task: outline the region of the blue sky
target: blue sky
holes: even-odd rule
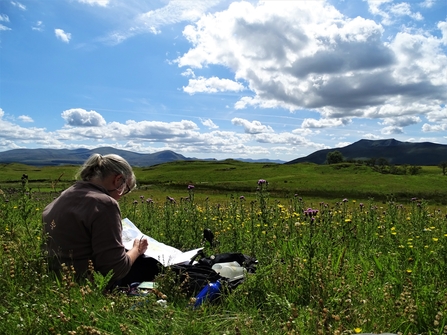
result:
[[[447,4],[446,0],[395,1],[391,0],[263,1],[194,0],[190,1],[169,0],[0,0],[0,152],[17,148],[93,148],[107,146],[143,153],[151,153],[168,149],[188,157],[207,158],[265,158],[286,161],[305,156],[319,149],[341,147],[363,139],[381,139],[394,138],[401,141],[447,143]]]

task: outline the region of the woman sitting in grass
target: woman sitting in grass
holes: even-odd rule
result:
[[[64,192],[43,210],[44,232],[48,235],[45,247],[49,257],[49,265],[52,270],[59,271],[64,263],[68,266],[73,265],[78,278],[85,276],[89,269],[89,263],[93,265],[94,270],[106,276],[112,269],[113,275],[111,282],[119,283],[124,285],[134,281],[152,280],[147,272],[158,269],[136,269],[139,265],[134,264],[147,249],[148,243],[146,239],[135,239],[131,250],[126,251],[122,242],[122,234],[121,214],[118,200],[133,189],[136,184],[135,176],[129,163],[120,156],[112,154],[107,155],[93,154],[84,164],[79,173],[82,181],[78,181]]]

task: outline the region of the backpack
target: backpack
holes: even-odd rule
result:
[[[182,283],[182,288],[187,295],[194,296],[202,290],[207,284],[219,281],[225,285],[228,289],[232,290],[245,280],[245,276],[239,276],[236,278],[229,278],[220,274],[214,269],[215,265],[231,263],[235,262],[243,268],[245,273],[254,273],[256,269],[257,260],[250,256],[239,253],[223,253],[206,257],[202,256],[198,261],[173,265],[169,266],[177,275],[178,282]]]

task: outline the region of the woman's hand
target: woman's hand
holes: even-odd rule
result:
[[[131,262],[131,264],[133,264],[137,258],[146,252],[148,245],[148,240],[146,239],[135,239],[133,245],[132,249],[127,252],[127,254],[130,258]]]
[[[135,239],[133,244],[133,248],[135,248],[138,250],[138,254],[141,255],[145,253],[148,247],[148,240],[144,238],[145,239]]]

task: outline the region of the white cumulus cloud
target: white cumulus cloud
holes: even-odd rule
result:
[[[243,95],[234,105],[237,110],[251,107],[268,108],[283,108],[295,112],[309,110],[319,113],[324,120],[335,119],[334,126],[338,125],[337,120],[363,117],[377,119],[395,116],[426,114],[447,99],[447,57],[444,49],[447,27],[441,22],[437,27],[443,34],[442,38],[428,31],[403,31],[384,39],[384,26],[372,20],[360,17],[350,18],[343,15],[334,7],[325,1],[268,1],[255,4],[244,1],[233,3],[225,10],[204,16],[196,23],[187,26],[183,33],[193,47],[175,60],[181,66],[199,70],[214,66],[222,66],[233,72],[235,83],[246,82],[245,91],[252,93]],[[378,15],[384,7],[393,11],[386,12],[393,17],[406,16],[419,20],[419,15],[406,2],[395,6],[389,0],[370,0],[370,11]],[[191,80],[187,88],[191,92],[219,92],[218,88],[209,85],[206,78]],[[309,120],[304,124],[313,127],[323,125]]]
[[[188,86],[182,88],[184,91],[190,94],[199,93],[199,92],[206,93],[212,93],[229,91],[233,91],[235,92],[244,90],[244,86],[239,83],[229,79],[222,79],[215,77],[208,78],[200,77],[196,79],[189,79]]]
[[[435,125],[429,124],[424,124],[422,127],[423,132],[433,132],[446,131],[447,129],[447,123],[442,124]]]
[[[205,126],[210,129],[218,129],[219,127],[210,119],[200,119],[201,123]]]
[[[69,42],[71,38],[71,33],[66,33],[64,30],[60,29],[55,29],[54,31],[57,38],[66,43],[70,43]]]
[[[252,134],[268,133],[272,133],[275,131],[269,126],[264,125],[259,121],[255,120],[251,122],[245,119],[239,118],[234,118],[230,121],[235,125],[243,126],[245,133]]]
[[[106,121],[100,114],[95,111],[87,111],[83,109],[79,108],[75,108],[63,111],[61,115],[66,121],[69,126],[78,127],[101,127],[106,125]]]
[[[22,115],[18,117],[19,120],[26,123],[30,123],[34,122],[34,121],[30,116],[24,115]]]
[[[389,118],[384,118],[382,122],[378,124],[398,127],[404,127],[420,123],[421,122],[421,118],[417,116],[401,116],[403,117]]]
[[[345,119],[321,119],[317,120],[315,119],[307,118],[303,120],[301,127],[304,128],[320,128],[335,127],[345,125],[350,122],[349,120]]]
[[[382,129],[381,132],[384,135],[391,135],[402,134],[403,132],[403,131],[402,127],[391,126],[387,126]]]

